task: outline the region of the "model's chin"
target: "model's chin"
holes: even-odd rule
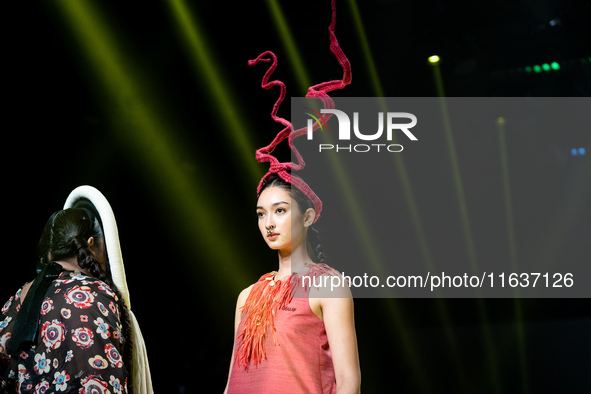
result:
[[[281,249],[281,245],[278,242],[267,239],[265,240],[270,249],[276,250]]]
[[[279,250],[290,247],[286,244],[285,243],[278,239],[274,240],[271,240],[267,238],[265,240],[270,249],[275,250]]]

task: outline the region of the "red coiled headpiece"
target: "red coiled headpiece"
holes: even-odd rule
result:
[[[261,192],[263,186],[269,177],[275,174],[288,183],[302,191],[313,203],[316,214],[315,222],[319,218],[322,207],[322,201],[302,179],[291,175],[292,170],[297,171],[304,168],[305,163],[299,152],[292,143],[293,139],[307,132],[305,127],[294,131],[292,123],[284,118],[277,116],[278,109],[285,97],[286,87],[282,81],[277,80],[269,81],[270,77],[277,65],[277,58],[273,52],[267,51],[247,63],[251,66],[261,62],[273,62],[262,79],[262,87],[267,90],[274,86],[280,86],[280,95],[273,107],[271,117],[277,122],[285,126],[268,146],[256,150],[256,158],[258,162],[270,162],[270,169],[261,180],[257,189],[257,195]],[[339,45],[334,32],[336,21],[336,0],[332,0],[332,21],[329,27],[330,43],[330,48],[343,68],[343,78],[339,80],[328,81],[309,87],[306,97],[311,98],[318,98],[322,101],[324,108],[330,109],[334,108],[334,103],[327,92],[343,88],[351,82],[351,66]],[[282,163],[271,154],[277,145],[287,138],[290,148],[298,163],[289,162]],[[319,126],[315,123],[314,130]]]

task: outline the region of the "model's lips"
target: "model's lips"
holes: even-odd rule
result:
[[[279,235],[279,233],[271,233],[267,235],[268,239],[273,240],[275,240]]]

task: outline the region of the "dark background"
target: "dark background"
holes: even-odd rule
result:
[[[211,89],[211,74],[192,60],[195,53],[185,43],[184,33],[166,1],[134,2],[92,2],[92,15],[102,22],[99,38],[108,34],[117,47],[116,70],[101,74],[103,50],[94,40],[85,42],[71,20],[88,29],[91,24],[81,17],[68,18],[62,2],[42,1],[4,8],[3,105],[4,138],[2,159],[4,203],[0,297],[4,301],[34,275],[36,243],[47,218],[62,205],[70,191],[80,184],[92,184],[106,195],[117,216],[133,309],[141,324],[149,354],[155,388],[160,393],[222,392],[231,355],[235,299],[240,290],[277,266],[276,257],[268,251],[257,230],[254,211],[256,184],[268,167],[254,163],[254,149],[268,144],[279,128],[268,116],[278,92],[259,88],[266,66],[248,67],[246,62],[266,50],[273,50],[279,58],[279,66],[273,77],[286,81],[289,96],[305,95],[267,2],[190,1],[189,9],[207,46],[208,58],[225,85],[220,90],[234,105],[229,113]],[[364,392],[589,392],[591,358],[589,300],[480,300],[356,299],[356,319]],[[590,1],[397,1],[371,0],[357,3],[383,96],[418,97],[438,95],[427,56],[439,54],[446,96],[590,96]],[[311,83],[341,78],[341,70],[328,48],[329,3],[308,0],[280,4]],[[353,67],[353,83],[335,96],[376,96],[367,57],[348,2],[340,0],[336,34]],[[124,70],[119,85],[133,79],[139,87],[121,99],[101,75],[117,75],[117,70]],[[226,120],[236,116],[247,138],[251,162],[247,163]],[[555,61],[561,62],[558,72],[528,73],[524,67]],[[540,152],[527,152],[528,159],[535,164]],[[134,115],[144,108],[143,123]],[[160,124],[146,132],[157,118]],[[287,101],[281,112],[288,117]],[[581,159],[589,166],[589,153]]]

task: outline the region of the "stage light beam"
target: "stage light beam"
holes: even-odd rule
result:
[[[211,207],[217,205],[211,187],[205,187],[198,174],[187,174],[185,162],[191,162],[196,169],[204,167],[188,151],[182,142],[177,140],[173,132],[174,128],[164,120],[165,106],[149,88],[149,81],[140,80],[137,65],[129,54],[123,49],[114,29],[108,24],[100,9],[94,3],[74,1],[58,2],[66,25],[71,31],[70,35],[88,64],[96,84],[96,91],[100,91],[98,101],[102,104],[105,116],[140,164],[145,172],[150,175],[165,201],[182,243],[198,249],[207,261],[221,261],[228,265],[233,261],[240,261],[241,257],[221,241],[212,238],[211,234],[219,231],[220,221]],[[200,278],[206,273],[212,281],[223,281],[238,289],[245,286],[245,277],[242,266],[231,264],[233,275],[225,275],[216,264],[195,264],[188,267]]]
[[[398,173],[406,204],[410,214],[414,232],[417,238],[422,259],[426,267],[430,270],[434,270],[434,265],[425,231],[422,224],[418,207],[402,155],[394,155],[394,167]],[[382,112],[387,112],[385,101],[378,99],[384,97],[382,86],[365,31],[363,24],[362,17],[355,0],[349,0],[350,10],[356,29],[370,76],[374,92],[379,101]],[[439,315],[442,320],[448,342],[451,348],[451,354],[457,368],[461,386],[466,390],[467,384],[467,379],[458,353],[458,349],[447,309],[443,299],[437,297],[436,302]],[[396,325],[405,324],[400,321],[399,311],[395,305],[390,305]],[[431,56],[428,60],[432,63],[436,63],[440,60],[438,56]],[[430,387],[422,386],[421,390],[431,391]],[[413,352],[412,347],[409,341],[408,351]],[[414,363],[420,363],[420,360],[413,360]],[[392,142],[396,143],[395,136]],[[419,377],[418,381],[424,380]]]
[[[296,45],[295,40],[290,31],[289,26],[281,8],[277,0],[267,0],[267,4],[272,15],[274,23],[288,55],[289,61],[293,68],[299,85],[304,95],[306,94],[308,88],[311,84],[310,79]]]
[[[219,64],[214,64],[214,53],[210,50],[206,39],[207,35],[202,32],[197,17],[192,13],[184,0],[173,0],[168,2],[175,20],[183,31],[181,35],[196,69],[201,71],[207,76],[203,80],[207,85],[214,99],[219,114],[218,118],[224,123],[224,127],[220,127],[221,132],[228,134],[228,146],[233,146],[237,153],[236,162],[241,164],[251,176],[254,183],[258,182],[263,175],[261,168],[253,158],[256,147],[249,137],[253,133],[244,125],[246,117],[242,113],[241,107],[232,101],[232,89],[225,84],[225,79],[219,70]]]
[[[357,208],[357,199],[355,190],[351,185],[344,166],[337,155],[330,155],[331,172],[338,182],[345,200],[346,205],[350,207],[351,216],[359,235],[360,242],[366,253],[367,259],[379,273],[382,269],[379,263],[381,259],[376,252],[378,248],[374,247],[370,229],[363,216]],[[303,65],[302,57],[297,49],[291,32],[285,20],[281,9],[275,0],[268,0],[267,3],[274,18],[275,23],[284,46],[287,48],[287,52],[290,62],[295,65],[297,79],[301,89],[306,92],[310,84],[310,79]],[[413,344],[415,342],[406,326],[400,309],[393,299],[389,299],[387,303],[392,320],[399,333],[407,355],[420,383],[420,389],[425,392],[429,392],[428,381],[423,375],[420,361]],[[364,46],[362,38],[363,49],[368,59],[368,66],[373,84],[378,96],[382,96],[383,94],[375,66],[367,42]],[[356,15],[356,24],[359,34],[363,39],[364,35],[359,15]],[[328,143],[326,133],[319,133],[322,140]],[[354,0],[350,2],[353,11],[357,9]]]
[[[355,225],[359,230],[360,238],[360,242],[364,247],[368,256],[368,260],[371,261],[376,269],[380,269],[379,263],[380,259],[376,254],[377,248],[373,246],[370,228],[356,208],[358,199],[354,190],[350,184],[348,177],[344,170],[345,167],[336,155],[330,155],[331,170],[340,185],[347,204],[350,208]],[[296,69],[300,75],[297,79],[301,90],[307,91],[311,84],[309,76],[303,64],[302,56],[296,46],[293,35],[286,22],[281,9],[275,0],[268,0],[267,3],[272,14],[282,42],[287,49],[289,61],[294,64]],[[323,141],[328,142],[327,137],[325,133],[318,133],[320,137]]]
[[[499,140],[500,157],[505,205],[507,228],[507,237],[509,245],[509,253],[511,265],[513,272],[519,272],[517,257],[517,246],[514,225],[509,173],[509,166],[505,130],[505,119],[500,116],[497,121]],[[519,354],[521,369],[521,377],[524,393],[529,392],[528,381],[525,335],[525,331],[523,323],[522,303],[519,294],[519,287],[514,287],[515,296],[514,300],[516,332],[519,345]]]
[[[384,93],[382,87],[375,62],[371,51],[361,16],[355,0],[349,0],[350,9],[350,13],[353,18],[356,29],[363,53],[363,58],[365,59],[367,67],[372,83],[373,89],[377,97],[384,97]]]
[[[439,62],[432,63],[433,74],[436,87],[437,93],[440,98],[442,121],[449,154],[456,195],[458,200],[458,206],[460,214],[460,220],[464,235],[467,252],[468,261],[473,271],[477,273],[477,259],[475,245],[472,235],[472,231],[469,218],[467,204],[457,155],[446,100]],[[498,368],[495,348],[493,342],[487,315],[482,298],[478,298],[478,304],[480,317],[483,323],[482,326],[484,341],[489,357],[488,364],[491,382],[496,392],[500,392]]]

